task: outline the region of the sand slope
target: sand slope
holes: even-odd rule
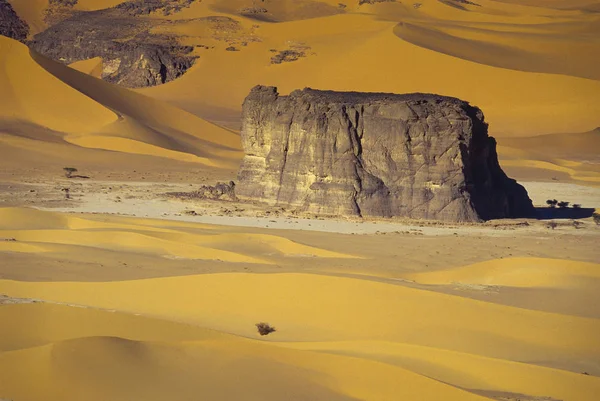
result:
[[[598,264],[538,258],[519,258],[495,260],[457,268],[379,276],[382,262],[371,248],[368,259],[361,259],[366,272],[345,277],[344,262],[366,257],[367,249],[356,248],[357,255],[333,250],[328,240],[313,241],[319,246],[303,244],[276,230],[274,234],[195,223],[114,216],[70,215],[23,208],[1,208],[0,215],[0,260],[13,260],[14,255],[50,254],[65,261],[98,262],[97,270],[115,261],[124,269],[136,269],[135,262],[160,266],[162,260],[211,261],[217,273],[122,281],[98,282],[53,282],[53,272],[48,270],[35,281],[0,280],[0,319],[9,328],[0,338],[0,396],[8,399],[63,400],[197,399],[199,393],[206,399],[244,399],[389,400],[399,397],[416,400],[483,400],[499,392],[508,393],[515,399],[593,400],[600,388],[600,347],[596,339],[600,324],[597,314],[581,312],[597,301],[600,273]],[[527,290],[537,300],[546,289],[571,299],[549,313],[521,294],[513,296],[513,289]],[[269,266],[271,274],[221,273],[217,259],[225,263]],[[502,288],[498,296],[477,300],[472,292],[448,292],[456,282],[475,290],[477,286]],[[322,260],[332,267],[317,273],[278,272],[278,265],[313,264]],[[267,337],[258,337],[254,324],[261,321],[272,323],[278,330]],[[512,307],[505,297],[518,299]]]
[[[502,138],[498,149],[502,166],[507,167],[509,172],[520,177],[526,176],[544,179],[559,179],[563,181],[572,181],[596,186],[600,184],[600,168],[598,155],[600,150],[600,127],[584,133],[569,133],[542,135],[527,137]]]
[[[594,67],[598,46],[598,14],[546,8],[517,6],[488,1],[464,10],[432,0],[422,2],[418,9],[408,4],[349,5],[342,14],[280,23],[259,22],[254,35],[259,41],[249,41],[236,52],[225,52],[228,43],[214,43],[215,48],[200,52],[201,60],[182,78],[164,85],[138,91],[218,121],[231,119],[231,112],[236,111],[252,86],[258,83],[280,86],[282,93],[307,86],[324,89],[393,92],[432,92],[466,99],[484,109],[494,135],[529,135],[554,132],[584,132],[599,126],[600,88]],[[279,50],[304,48],[305,56],[293,62],[272,65],[270,60]],[[180,13],[189,18],[216,14],[209,0]],[[201,30],[193,31],[190,26],[182,39],[205,35]],[[257,25],[257,21],[235,16],[245,28]]]
[[[133,317],[126,323],[111,329],[93,322],[99,313],[92,310],[86,320],[93,319],[85,331],[103,333],[81,337],[82,330],[65,323],[61,331],[49,330],[54,340],[30,339],[26,348],[16,338],[4,345],[14,350],[0,354],[0,368],[11,380],[0,384],[0,390],[11,396],[37,393],[38,399],[75,399],[84,392],[121,399],[126,395],[161,400],[167,390],[184,400],[202,387],[209,400],[248,392],[269,399],[282,396],[280,391],[292,391],[299,396],[334,397],[381,400],[400,395],[420,400],[448,399],[465,400],[484,399],[460,389],[522,393],[564,400],[592,400],[600,385],[598,378],[540,366],[552,365],[577,371],[597,365],[600,352],[594,335],[600,328],[599,320],[571,317],[500,306],[458,297],[361,280],[298,274],[261,275],[219,274],[189,277],[110,283],[30,283],[0,282],[0,292],[21,297],[38,297],[52,301],[116,309],[185,322],[254,338],[253,322],[264,320],[277,324],[278,332],[267,338],[268,344],[229,336],[207,335],[199,342],[139,342],[139,317]],[[0,309],[19,331],[19,321],[38,309],[58,307],[31,304],[6,306]],[[40,386],[33,389],[22,384],[24,369],[34,363]],[[172,336],[199,336],[187,329]],[[127,333],[122,338],[107,333],[116,330]],[[151,302],[157,293],[161,294],[161,302]],[[213,366],[198,378],[203,366]],[[225,384],[236,377],[240,378],[231,387]],[[11,316],[12,310],[18,310],[19,320]],[[150,337],[161,338],[160,332]],[[172,326],[168,332],[177,333]]]
[[[272,264],[267,255],[336,258],[354,258],[349,254],[343,254],[303,245],[274,235],[227,233],[215,226],[194,226],[195,232],[186,232],[186,223],[175,223],[165,228],[155,227],[161,223],[142,219],[110,219],[106,222],[91,220],[48,212],[17,208],[1,208],[0,238],[14,238],[18,241],[0,241],[0,250],[13,252],[52,251],[55,244],[70,245],[72,252],[85,252],[86,247],[172,258],[215,260],[228,262]]]
[[[35,149],[42,146],[47,153],[51,153],[52,145],[44,147],[45,143],[74,144],[80,147],[153,156],[216,167],[235,168],[240,157],[238,136],[174,107],[107,83],[37,55],[30,56],[28,49],[18,42],[2,37],[0,41],[0,62],[3,67],[0,76],[0,86],[4,94],[0,116],[2,123],[0,130],[6,135],[1,138],[16,147],[23,136],[31,139],[31,133],[40,132],[33,139],[37,141],[30,145]],[[71,147],[71,157],[78,152],[76,147]]]
[[[5,113],[20,121],[67,134],[62,141],[85,148],[142,155],[235,171],[241,156],[238,135],[207,122],[198,116],[234,129],[239,128],[240,105],[252,86],[259,84],[277,85],[282,93],[307,86],[325,89],[394,92],[431,92],[463,98],[484,109],[492,135],[499,137],[500,155],[511,174],[526,178],[561,179],[598,185],[597,165],[552,152],[562,146],[554,141],[541,150],[524,143],[508,143],[509,138],[561,132],[588,132],[600,126],[600,81],[595,67],[599,46],[600,19],[593,10],[597,2],[526,2],[480,0],[476,5],[453,1],[423,0],[416,5],[395,2],[370,5],[335,1],[261,2],[267,13],[249,14],[242,9],[257,6],[247,0],[204,0],[168,17],[158,13],[146,17],[149,23],[163,22],[154,32],[176,34],[181,43],[196,46],[197,63],[181,78],[161,86],[134,91],[118,88],[90,77],[99,75],[100,60],[85,60],[73,65],[85,75],[33,54],[35,65],[22,47],[8,64],[4,87],[14,92]],[[14,0],[15,8],[35,25],[46,5],[46,0],[27,3]],[[35,159],[43,142],[29,143],[9,132],[6,148],[23,153],[29,148],[35,149]],[[301,52],[297,61],[272,64],[270,58],[287,49]],[[116,2],[80,1],[75,9],[95,10],[111,6]],[[39,64],[53,76],[25,80],[21,63],[45,75]],[[586,136],[580,148],[592,149],[596,139]],[[54,103],[51,93],[60,93],[64,103]],[[4,48],[20,46],[4,39]],[[221,22],[205,17],[229,17]],[[65,110],[77,110],[76,119]],[[238,51],[224,51],[233,45]],[[164,24],[165,17],[174,23]],[[69,154],[79,153],[69,148]]]
[[[28,48],[20,43],[5,37],[0,37],[0,62],[2,69],[0,75],[0,86],[2,94],[0,117],[6,120],[24,120],[53,130],[71,133],[80,132],[87,132],[117,120],[117,115],[107,108],[65,84],[50,74],[30,58]]]

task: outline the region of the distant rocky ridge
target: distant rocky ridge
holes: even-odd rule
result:
[[[138,16],[160,11],[167,14],[174,12],[190,5],[194,0],[158,0],[148,1],[130,0],[109,9],[87,12],[73,11],[65,18],[35,36],[29,44],[32,49],[50,58],[66,63],[71,63],[96,57],[101,57],[103,61],[102,79],[127,87],[142,87],[158,85],[171,81],[185,73],[192,65],[196,57],[192,55],[193,47],[180,45],[173,36],[152,34],[150,30],[156,23]],[[72,7],[76,2],[59,0],[57,13],[64,16],[66,8]]]
[[[498,163],[495,140],[489,136],[482,111],[459,99],[425,94],[396,95],[390,94],[330,92],[307,89],[292,92],[289,96],[280,96],[274,87],[256,86],[243,104],[242,140],[245,156],[239,171],[236,194],[240,199],[255,200],[315,213],[329,215],[383,217],[402,216],[412,218],[466,222],[502,218],[534,216],[534,209],[525,189],[504,174]]]
[[[10,3],[6,0],[0,0],[0,35],[7,36],[7,37],[21,41],[25,41],[29,33],[29,27],[15,12]]]

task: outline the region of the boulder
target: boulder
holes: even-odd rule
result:
[[[240,199],[252,200],[318,214],[341,216],[387,217],[400,216],[409,218],[467,222],[495,219],[534,216],[534,209],[525,189],[514,180],[507,177],[500,167],[496,152],[496,141],[488,135],[488,127],[481,110],[459,99],[430,94],[394,94],[321,91],[308,89],[294,91],[288,96],[280,96],[275,87],[256,86],[244,101],[241,138],[245,156],[239,170],[236,194]]]

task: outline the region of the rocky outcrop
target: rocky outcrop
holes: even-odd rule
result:
[[[238,174],[237,196],[242,199],[256,200],[315,213],[331,215],[386,217],[396,216],[453,221],[476,221],[500,218],[533,216],[534,209],[525,189],[504,174],[498,163],[495,140],[489,136],[482,111],[458,99],[426,94],[396,95],[392,94],[331,92],[308,89],[293,92],[288,96],[280,96],[274,87],[256,86],[243,104],[242,145],[246,153]]]
[[[15,12],[10,3],[6,0],[0,0],[0,35],[7,36],[7,37],[21,41],[25,41],[29,33],[29,26],[22,20],[19,17]]]
[[[158,85],[171,81],[185,73],[194,63],[195,58],[192,54],[193,47],[179,45],[176,38],[171,36],[154,34],[150,30],[157,24],[154,20],[138,16],[154,12],[171,13],[192,3],[187,0],[156,0],[151,2],[131,1],[123,3],[113,8],[88,12],[76,12],[35,36],[29,44],[32,49],[48,57],[68,64],[73,62],[101,56],[103,63],[102,78],[107,81],[127,87],[142,87]]]
[[[180,11],[183,9],[188,7],[197,0],[129,0],[131,1],[126,1],[116,6],[116,8],[122,10],[128,14],[134,16],[143,15],[147,15],[155,12],[159,12],[166,16]]]

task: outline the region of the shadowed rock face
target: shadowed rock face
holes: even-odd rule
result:
[[[16,40],[23,41],[27,38],[29,31],[28,25],[18,17],[11,5],[7,0],[0,0],[0,34]]]
[[[503,173],[497,159],[495,140],[488,136],[482,111],[458,99],[426,94],[395,95],[391,94],[330,92],[305,89],[280,97],[275,87],[256,86],[243,104],[242,140],[245,156],[239,171],[236,195],[243,199],[257,200],[316,213],[332,215],[386,217],[396,216],[453,221],[476,221],[499,218],[534,216],[534,209],[525,189]]]

